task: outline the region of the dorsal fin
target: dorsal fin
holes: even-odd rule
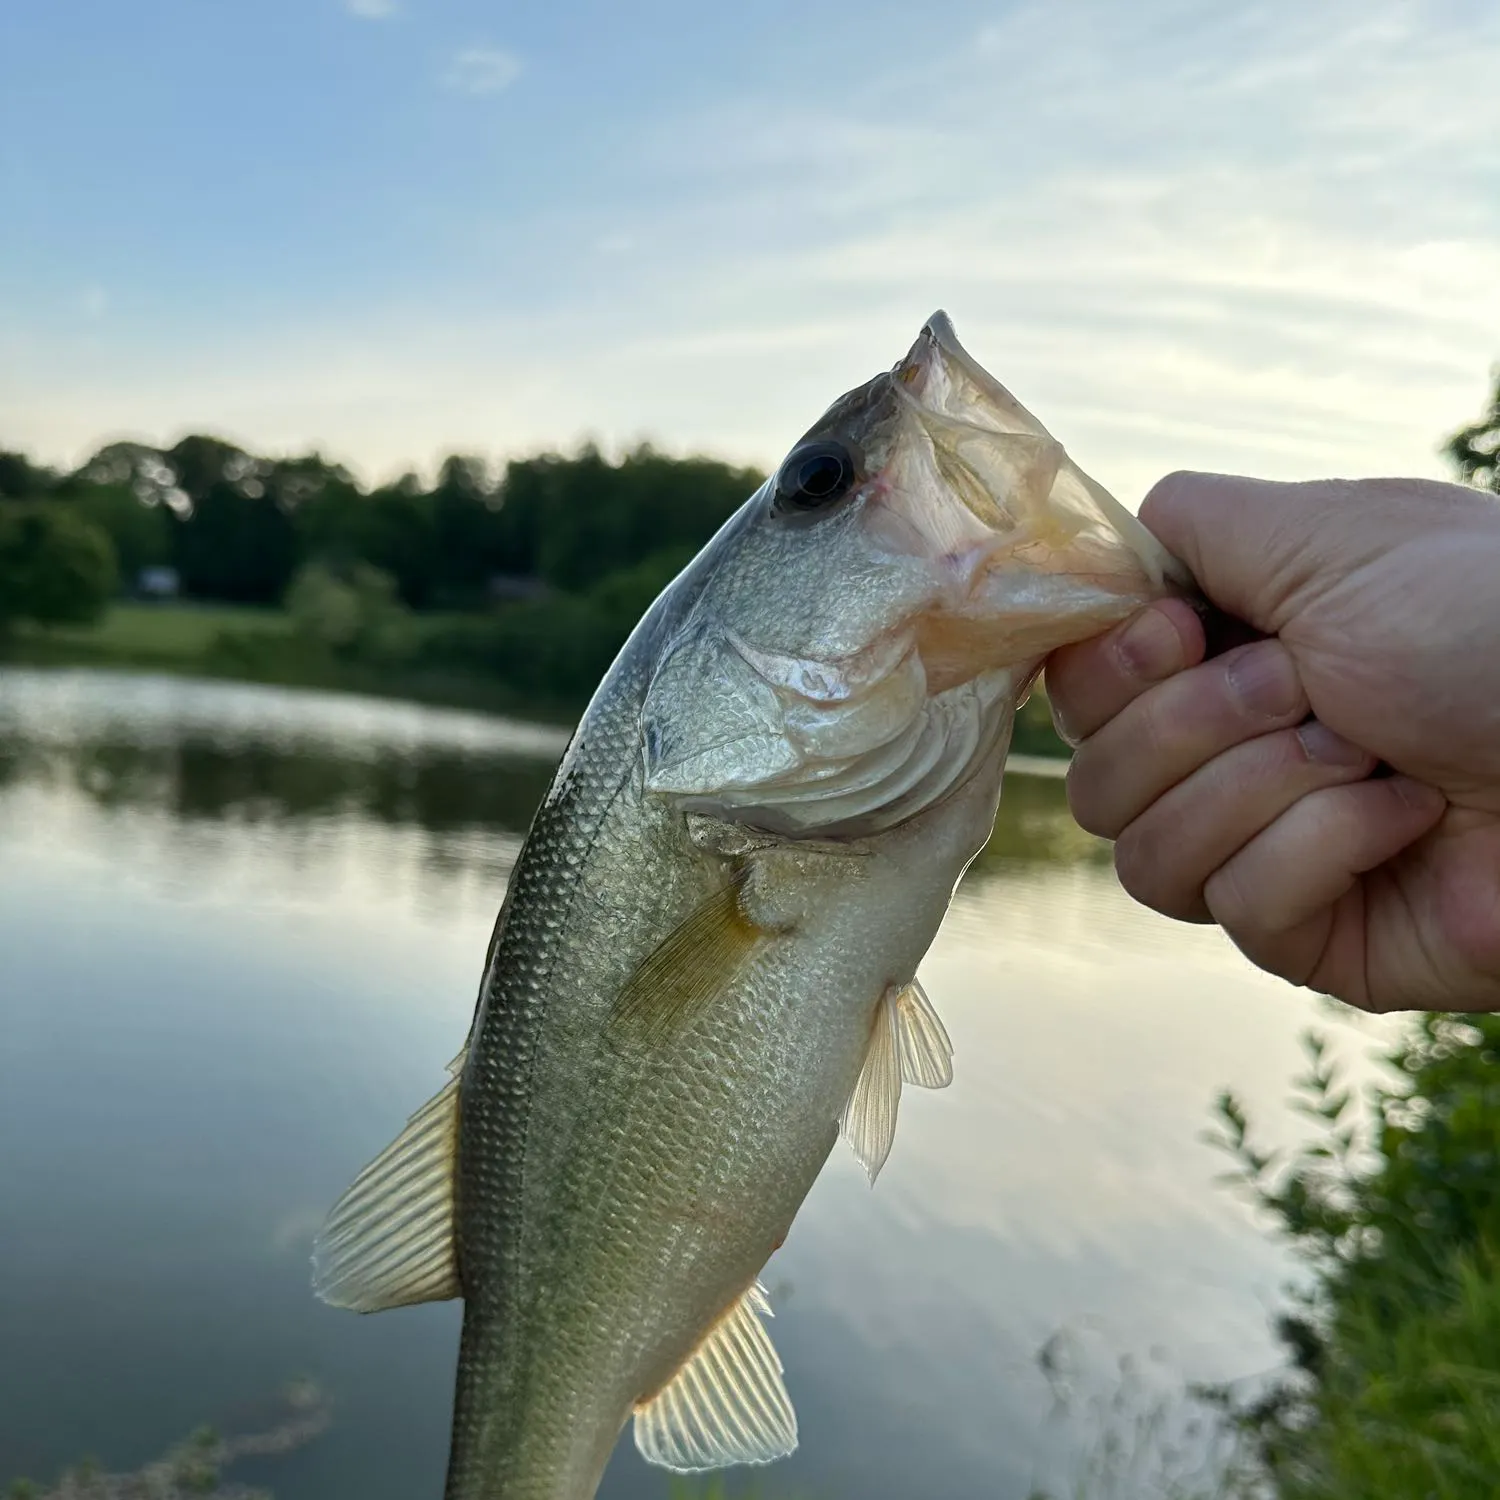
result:
[[[462,1296],[457,1264],[454,1224],[460,1077],[466,1051],[449,1064],[450,1081],[410,1119],[404,1131],[360,1173],[335,1205],[314,1242],[314,1289],[320,1298],[331,1305],[366,1312]]]
[[[736,1301],[667,1385],[635,1411],[634,1432],[637,1449],[649,1462],[681,1472],[693,1472],[736,1464],[764,1464],[791,1454],[797,1446],[796,1418],[782,1378],[782,1365],[758,1314],[772,1315],[763,1290],[757,1281]]]

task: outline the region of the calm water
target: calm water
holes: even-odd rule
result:
[[[323,1308],[307,1290],[309,1241],[325,1207],[438,1084],[468,1025],[483,954],[506,878],[561,741],[554,731],[467,715],[313,694],[106,674],[0,672],[0,1483],[94,1453],[114,1468],[140,1463],[204,1420],[230,1425],[294,1375],[316,1375],[335,1404],[332,1430],[302,1452],[242,1472],[286,1500],[419,1500],[440,1495],[459,1314],[452,1305],[363,1318]],[[1215,932],[1177,927],[1131,905],[1114,883],[1105,850],[1072,827],[1056,781],[1012,776],[994,842],[964,884],[922,975],[956,1042],[957,1081],[946,1093],[909,1092],[894,1153],[875,1192],[841,1145],[766,1276],[804,1443],[762,1492],[864,1500],[1007,1500],[1079,1467],[1097,1433],[1087,1413],[1058,1411],[1035,1362],[1044,1340],[1067,1331],[1084,1394],[1108,1395],[1116,1357],[1136,1358],[1150,1387],[1254,1376],[1275,1362],[1266,1319],[1289,1265],[1215,1179],[1223,1163],[1199,1140],[1215,1090],[1232,1085],[1278,1137],[1292,1129],[1282,1104],[1310,1021],[1333,1027],[1350,1058],[1367,1053],[1379,1030],[1332,1022],[1303,995],[1251,971]],[[625,1441],[602,1491],[618,1500],[666,1493]]]

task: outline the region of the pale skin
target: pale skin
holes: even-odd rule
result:
[[[1190,568],[1211,604],[1267,637],[1208,659],[1200,616],[1180,598],[1156,603],[1104,636],[1053,654],[1045,673],[1058,727],[1077,751],[1067,779],[1070,805],[1083,828],[1114,840],[1118,877],[1134,898],[1180,921],[1218,923],[1255,965],[1366,1010],[1500,1010],[1500,497],[1460,486],[1402,479],[1284,484],[1186,472],[1160,481],[1141,506],[1141,519]]]

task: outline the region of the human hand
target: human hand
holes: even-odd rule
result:
[[[1261,968],[1366,1009],[1500,1009],[1500,501],[1475,489],[1408,479],[1280,484],[1212,475],[1176,474],[1158,484],[1140,509],[1145,524],[1190,568],[1211,603],[1268,637],[1206,662],[1203,622],[1182,599],[1156,603],[1105,636],[1053,654],[1045,674],[1059,729],[1077,749],[1068,777],[1069,803],[1083,828],[1116,840],[1115,862],[1124,888],[1144,903],[1181,920],[1215,922]],[[1396,774],[1372,776],[1381,761]]]

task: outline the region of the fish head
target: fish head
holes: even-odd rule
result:
[[[1140,521],[1074,465],[1046,429],[962,348],[946,315],[938,313],[899,364],[836,401],[676,584],[693,600],[663,646],[642,710],[646,787],[686,808],[792,835],[866,834],[896,825],[943,798],[987,759],[1003,756],[1015,707],[1049,651],[1096,634],[1155,597],[1190,588],[1192,580]]]

